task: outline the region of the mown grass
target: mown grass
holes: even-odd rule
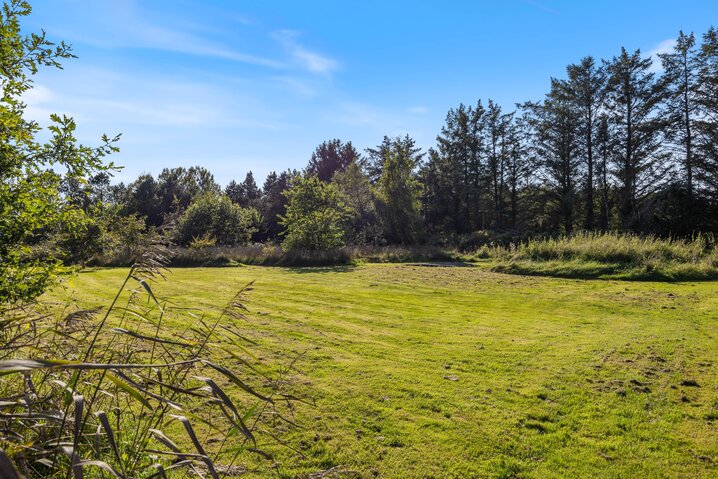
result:
[[[257,282],[246,304],[250,310],[247,334],[258,342],[255,351],[263,361],[279,365],[299,355],[290,385],[316,404],[296,407],[294,421],[305,429],[287,429],[285,438],[293,449],[271,446],[283,478],[333,469],[355,472],[354,477],[413,478],[522,477],[715,477],[718,472],[718,335],[718,300],[715,282],[675,283],[588,281],[502,275],[479,268],[428,267],[389,264],[322,268],[275,268],[257,267],[176,269],[169,281],[152,284],[157,293],[193,308],[214,305],[251,279]],[[104,269],[81,274],[71,281],[68,291],[54,293],[55,298],[71,296],[82,306],[104,305],[121,280],[122,270]]]

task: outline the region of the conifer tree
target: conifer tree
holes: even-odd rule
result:
[[[702,188],[711,199],[714,205],[718,205],[718,29],[711,27],[703,36],[700,52],[697,93],[696,98],[700,111],[700,115],[696,122],[697,138],[697,151],[699,155],[699,167],[698,172]]]
[[[320,180],[326,182],[330,182],[335,173],[339,171],[343,171],[351,163],[359,160],[359,154],[350,142],[345,143],[338,139],[326,141],[319,145],[312,154],[311,158],[305,172],[308,176],[315,176]]]
[[[575,198],[580,177],[579,136],[579,113],[566,94],[567,85],[565,81],[552,79],[551,91],[541,103],[527,103],[521,106],[527,111],[527,120],[532,129],[531,147],[534,155],[538,160],[538,172],[557,211],[561,227],[565,233],[573,232],[576,207]]]
[[[606,76],[604,70],[597,66],[593,57],[587,55],[578,64],[568,65],[567,70],[568,78],[566,86],[570,101],[574,104],[578,114],[578,138],[580,153],[585,163],[584,190],[585,207],[584,228],[590,230],[595,227],[594,190],[595,178],[594,140],[596,133],[596,125],[605,86]]]
[[[377,185],[377,207],[385,236],[391,241],[404,244],[411,244],[417,242],[421,233],[421,221],[420,208],[421,186],[415,174],[417,163],[416,154],[401,141],[397,139],[386,153],[382,175]]]
[[[663,84],[655,79],[655,75],[651,70],[652,60],[641,56],[640,49],[630,54],[623,47],[621,53],[605,64],[608,76],[606,105],[613,128],[614,136],[613,172],[618,182],[619,214],[624,228],[630,230],[638,230],[645,225],[647,218],[644,218],[645,200],[664,183],[670,168],[667,151],[663,148],[668,121],[659,114],[659,107],[665,98],[666,90]]]
[[[698,84],[699,57],[693,34],[685,35],[681,30],[672,53],[659,54],[664,71],[664,79],[667,87],[666,96],[667,109],[666,114],[667,119],[670,123],[671,132],[678,146],[677,158],[682,165],[681,169],[684,176],[684,182],[689,200],[692,204],[694,192],[695,148],[694,144],[695,124],[699,115],[697,98]]]

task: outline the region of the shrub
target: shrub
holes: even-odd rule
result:
[[[246,333],[240,329],[244,312],[243,299],[251,284],[241,289],[222,310],[201,312],[166,301],[154,294],[151,284],[161,276],[166,250],[155,246],[131,268],[109,309],[71,310],[38,304],[0,310],[3,326],[0,330],[0,401],[3,413],[0,417],[0,476],[7,479],[60,477],[115,477],[124,479],[144,477],[167,477],[173,471],[203,477],[233,476],[247,469],[235,463],[250,460],[247,455],[267,455],[258,448],[277,435],[271,431],[288,426],[281,418],[292,399],[277,388],[286,381],[265,372],[262,364],[252,359]],[[213,357],[231,358],[241,369],[241,373],[211,361]],[[189,325],[180,333],[164,326],[168,322]],[[143,295],[129,286],[136,282]]]
[[[232,202],[226,195],[207,194],[201,196],[190,205],[180,218],[175,230],[175,241],[182,246],[188,246],[194,241],[201,238],[215,238],[216,244],[225,245],[246,244],[256,230],[253,224],[257,213],[253,209],[243,208]]]
[[[317,177],[311,177],[299,178],[285,194],[288,201],[285,215],[281,219],[281,223],[286,229],[282,246],[286,251],[297,250],[322,251],[337,248],[344,245],[345,227],[346,220],[349,212],[341,195],[335,185],[322,182]]]

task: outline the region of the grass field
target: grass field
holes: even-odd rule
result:
[[[664,283],[558,279],[497,274],[480,267],[437,267],[385,264],[350,267],[289,269],[260,267],[174,269],[168,280],[153,284],[157,294],[189,306],[223,304],[245,283],[256,280],[247,302],[251,322],[242,326],[259,343],[255,349],[265,362],[288,363],[301,352],[292,380],[306,397],[316,398],[316,406],[298,404],[295,420],[306,429],[293,428],[286,437],[301,455],[286,448],[276,448],[280,474],[291,478],[333,468],[355,473],[347,477],[417,478],[524,477],[638,477],[705,478],[718,476],[718,282]],[[125,269],[103,269],[80,274],[63,290],[52,295],[56,300],[72,296],[82,306],[106,305],[121,284]]]

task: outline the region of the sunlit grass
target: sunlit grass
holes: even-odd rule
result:
[[[715,282],[669,283],[570,280],[497,274],[482,268],[428,267],[392,264],[298,269],[258,267],[176,269],[169,280],[152,284],[157,294],[193,308],[221,303],[242,285],[255,279],[255,289],[248,298],[249,322],[242,327],[258,344],[254,351],[270,364],[279,365],[297,358],[291,381],[304,397],[316,399],[316,406],[298,405],[293,419],[305,429],[287,429],[287,440],[292,449],[272,446],[282,477],[331,469],[355,471],[358,477],[408,478],[525,477],[715,477],[718,473],[718,335],[718,300]],[[69,291],[56,291],[54,298],[73,296],[83,306],[103,306],[116,290],[124,270],[105,269],[81,274],[72,280]],[[218,358],[231,367],[231,358]]]
[[[497,271],[513,273],[581,278],[599,278],[652,280],[701,280],[718,278],[718,251],[715,247],[715,238],[708,236],[697,236],[692,239],[662,239],[657,237],[610,233],[580,233],[556,238],[530,240],[514,247],[500,248],[485,248],[477,252],[476,256],[498,258]]]

